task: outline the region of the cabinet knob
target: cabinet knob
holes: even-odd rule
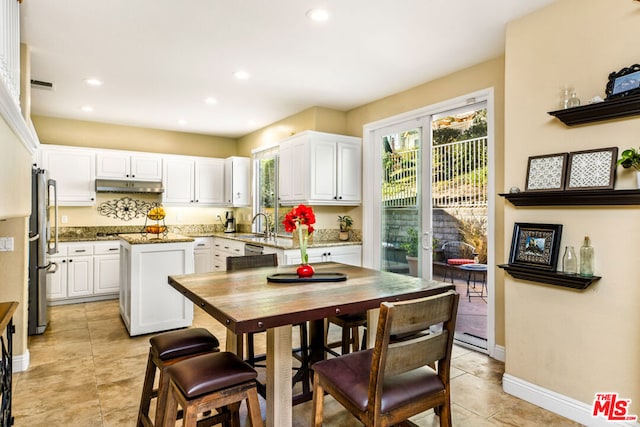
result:
[[[338,199],[341,200],[342,200],[342,196],[339,196]]]
[[[135,178],[135,175],[132,174],[131,177],[134,178]]]
[[[129,177],[129,174],[126,174],[125,177]]]
[[[200,201],[196,199],[195,202],[198,203]]]
[[[69,263],[73,262],[72,261],[72,259],[69,259]]]

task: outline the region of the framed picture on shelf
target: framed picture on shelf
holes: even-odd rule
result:
[[[607,100],[632,95],[640,94],[640,64],[634,64],[619,71],[610,73],[606,89]]]
[[[562,224],[556,224],[515,223],[513,233],[509,261],[509,265],[523,266],[551,271],[555,271],[559,253],[559,248],[562,230]]]
[[[566,168],[568,153],[558,153],[556,154],[544,155],[529,157],[528,161],[525,191],[543,191],[564,190]]]
[[[614,189],[615,179],[615,172],[618,148],[616,147],[605,148],[592,150],[587,150],[569,153],[567,174],[565,186],[565,190],[607,189]]]

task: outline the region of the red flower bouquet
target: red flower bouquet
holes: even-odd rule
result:
[[[290,211],[286,214],[283,223],[286,231],[293,233],[297,229],[301,255],[301,262],[304,266],[308,266],[308,255],[306,251],[308,240],[308,235],[314,232],[313,224],[315,224],[316,219],[312,207],[303,205],[301,204]],[[313,274],[313,270],[309,265],[302,274],[298,272],[299,275],[311,276]],[[309,269],[311,270],[309,275]]]

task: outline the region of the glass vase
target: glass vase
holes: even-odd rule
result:
[[[562,260],[562,272],[569,274],[577,274],[578,270],[577,269],[577,257],[574,250],[573,246],[566,246]]]

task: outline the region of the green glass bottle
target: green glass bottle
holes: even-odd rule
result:
[[[583,244],[580,249],[580,262],[579,275],[586,277],[593,277],[593,263],[594,251],[591,245],[589,236],[585,236]]]

